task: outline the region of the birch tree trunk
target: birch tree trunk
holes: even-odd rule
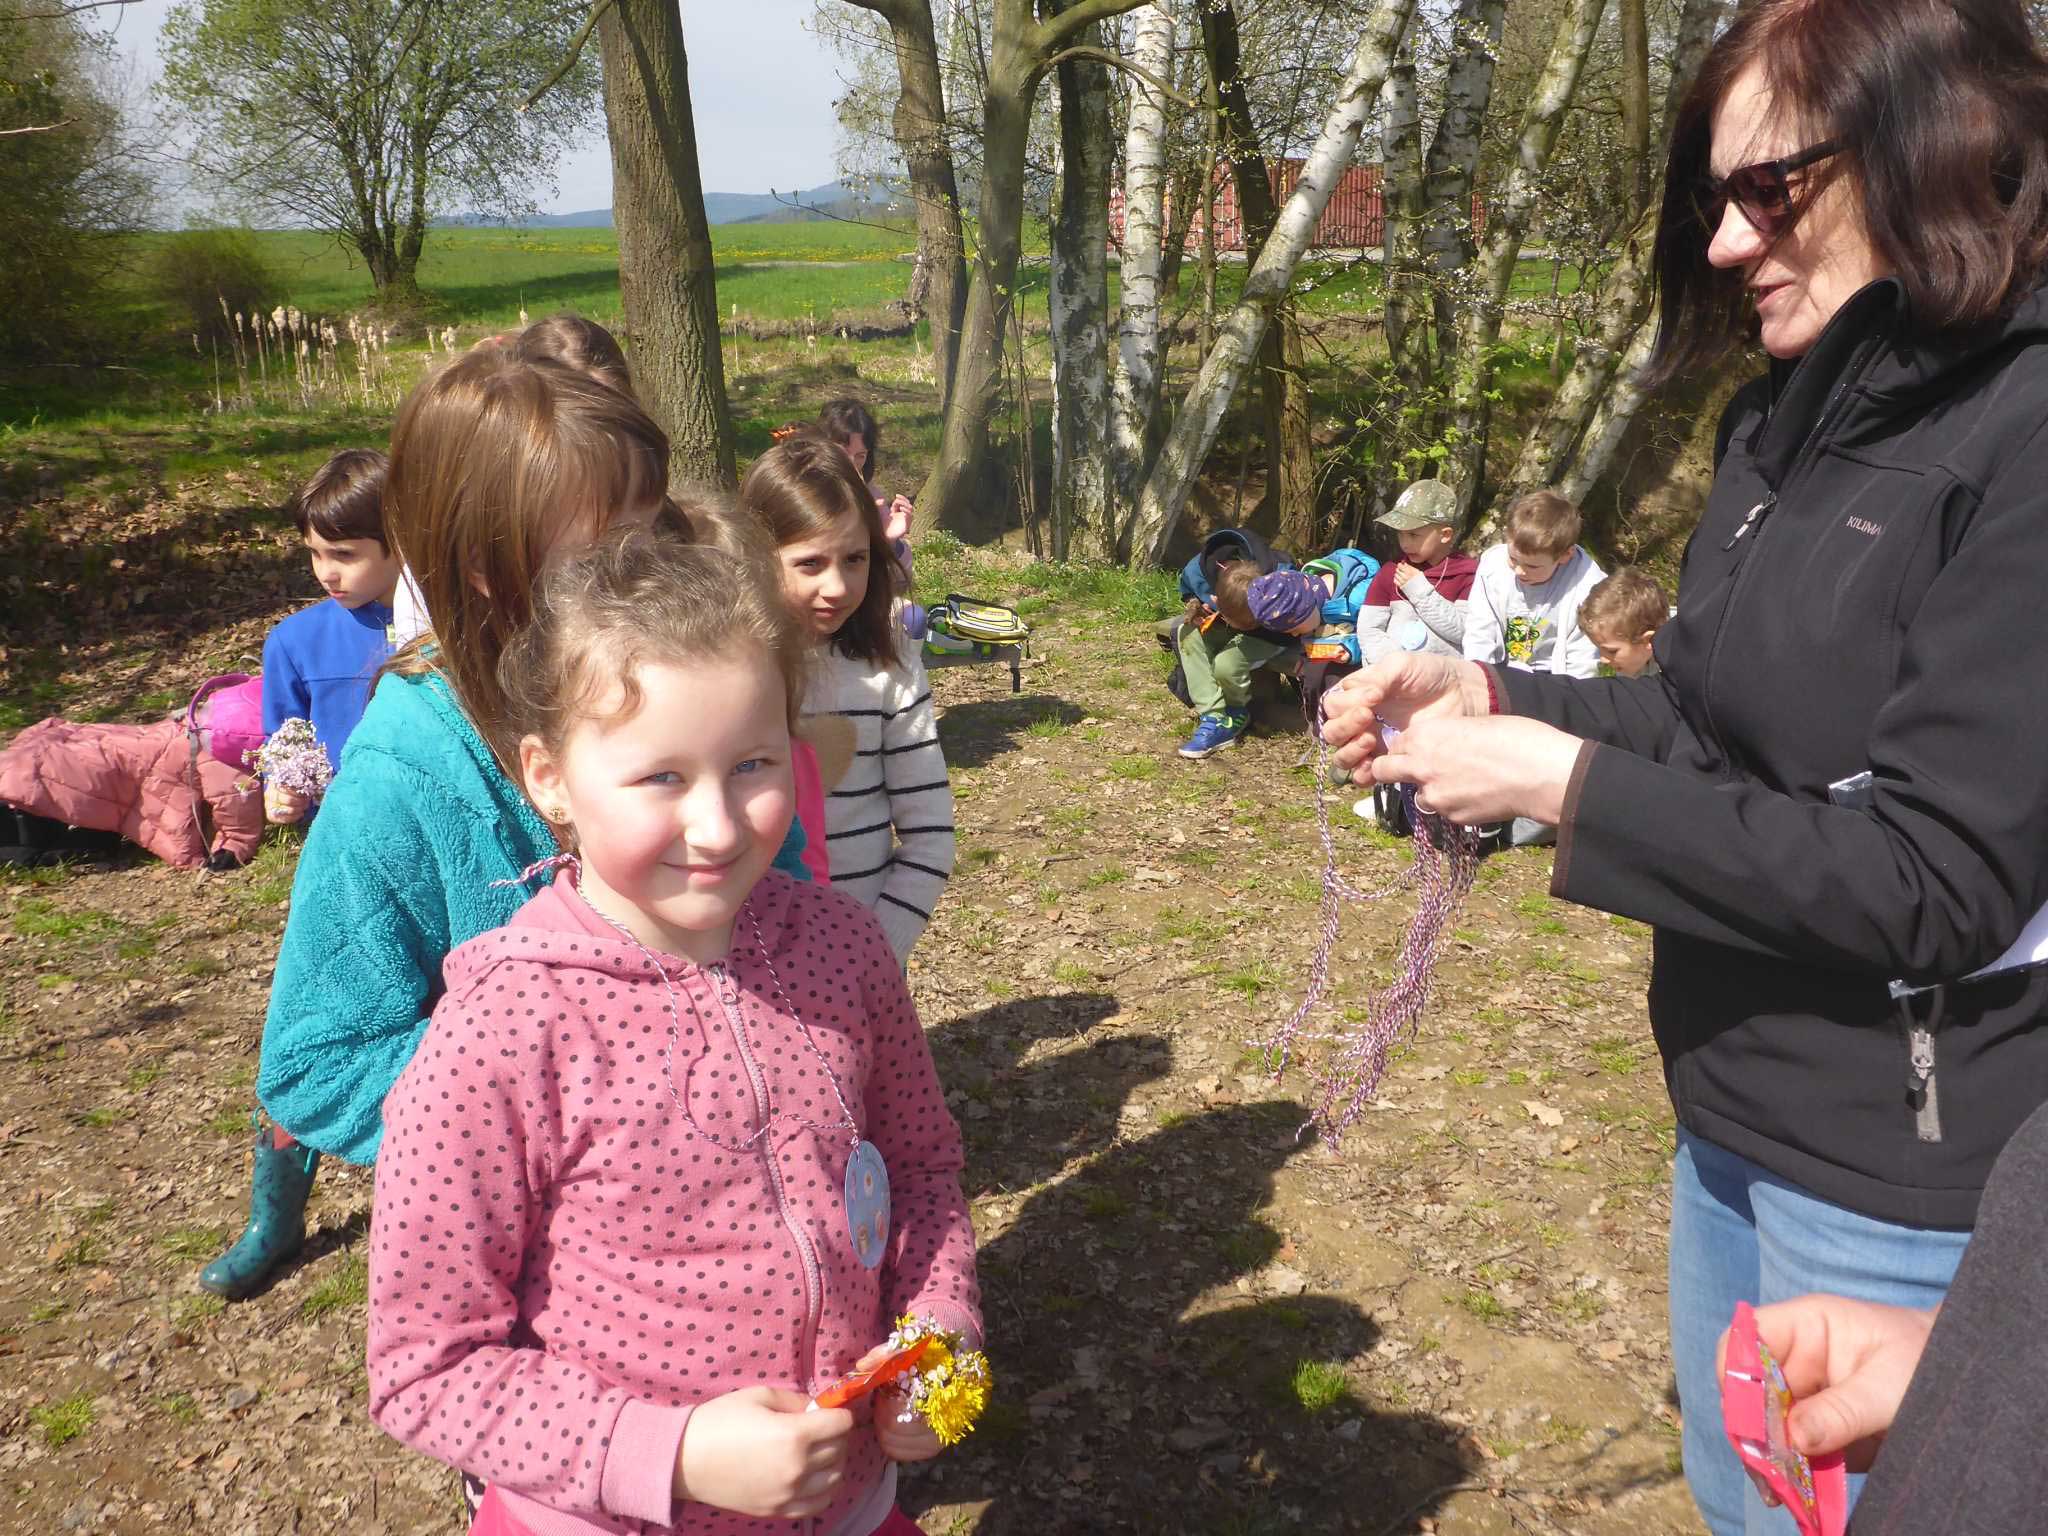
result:
[[[1417,0],[1377,0],[1300,178],[1246,278],[1242,297],[1225,319],[1146,482],[1140,498],[1133,536],[1133,565],[1160,563],[1188,496],[1236,390],[1250,366],[1278,304],[1286,295],[1299,260],[1309,247],[1329,197],[1350,162]]]
[[[1109,428],[1113,446],[1118,531],[1125,525],[1149,467],[1159,401],[1162,354],[1159,313],[1163,246],[1163,194],[1166,166],[1166,97],[1146,76],[1167,81],[1173,70],[1175,22],[1168,6],[1155,0],[1136,11],[1124,160],[1124,240],[1122,253],[1116,370],[1110,386]],[[1109,131],[1106,93],[1102,121],[1105,161]],[[1115,559],[1117,538],[1112,537],[1100,553]]]
[[[1499,195],[1489,200],[1485,241],[1476,266],[1477,291],[1464,319],[1452,368],[1448,449],[1439,475],[1459,494],[1461,510],[1469,513],[1478,503],[1484,475],[1493,379],[1492,354],[1500,335],[1507,298],[1540,185],[1596,33],[1607,0],[1570,0],[1561,18],[1551,50],[1523,114],[1513,147],[1511,168]],[[1491,535],[1491,517],[1467,535],[1474,545]]]
[[[1575,503],[1583,504],[1595,486],[1609,472],[1618,449],[1647,395],[1641,378],[1655,344],[1656,327],[1648,324],[1641,325],[1620,359],[1610,387],[1601,395],[1588,425],[1580,451],[1568,470],[1556,479],[1559,492]]]
[[[1304,557],[1319,540],[1315,517],[1311,408],[1300,327],[1290,297],[1282,297],[1260,342],[1257,368],[1261,393],[1266,466],[1266,502],[1275,515],[1280,543]],[[1230,161],[1246,252],[1264,248],[1279,217],[1267,160],[1260,145],[1241,66],[1238,21],[1231,0],[1208,0],[1201,11],[1204,51],[1215,87],[1224,151]]]
[[[1425,268],[1436,322],[1436,356],[1441,362],[1455,355],[1459,330],[1460,285],[1476,251],[1471,219],[1474,182],[1494,80],[1496,57],[1504,26],[1506,0],[1461,0],[1452,25],[1453,41],[1442,106],[1424,166],[1424,204],[1428,212],[1422,235]]]
[[[956,360],[967,289],[967,279],[956,175],[946,129],[943,84],[930,0],[848,0],[882,17],[890,27],[900,87],[892,118],[892,134],[903,157],[916,209],[918,236],[917,270],[923,277],[922,308],[930,326],[936,382],[942,410],[949,393]]]
[[[623,307],[633,344],[633,370],[640,397],[671,440],[673,481],[730,488],[736,483],[734,443],[725,387],[712,251],[703,205],[680,12],[673,0],[613,0],[599,24]]]
[[[1052,558],[1115,559],[1115,530],[1110,513],[1113,475],[1111,386],[1108,374],[1108,206],[1113,156],[1109,69],[1103,62],[1085,57],[1066,60],[1056,67],[1061,155],[1059,197],[1051,232],[1049,299],[1054,385],[1052,504]],[[1100,27],[1090,26],[1078,40],[1081,46],[1100,46]],[[1128,305],[1129,243],[1126,239],[1126,291]]]
[[[1021,240],[1026,162],[1032,104],[1039,82],[1061,52],[1089,25],[1136,8],[1144,0],[1073,0],[1063,9],[1042,19],[1033,17],[1031,0],[994,0],[984,102],[978,257],[972,270],[952,393],[947,402],[937,461],[920,495],[912,528],[919,536],[936,528],[960,529],[969,525],[988,462],[988,430],[1001,400],[1005,338],[1009,328]]]
[[[1598,326],[1592,336],[1579,342],[1571,369],[1526,440],[1509,483],[1512,492],[1583,481],[1589,488],[1605,468],[1584,479],[1589,457],[1596,447],[1592,424],[1596,416],[1612,430],[1613,440],[1605,449],[1604,466],[1644,396],[1631,384],[1631,357],[1646,358],[1656,330],[1650,319],[1654,277],[1650,257],[1661,198],[1661,176],[1653,161],[1644,167],[1637,218],[1597,298]],[[1664,120],[1668,123],[1691,86],[1727,5],[1727,0],[1686,0],[1680,17],[1665,97]]]
[[[1384,327],[1390,365],[1405,392],[1418,386],[1426,361],[1427,335],[1419,322],[1431,308],[1421,269],[1421,234],[1425,208],[1420,106],[1417,94],[1414,50],[1412,39],[1401,51],[1389,73],[1383,94],[1382,169]]]

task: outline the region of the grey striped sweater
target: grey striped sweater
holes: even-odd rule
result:
[[[816,661],[805,700],[806,715],[836,714],[850,721],[855,732],[855,755],[841,782],[826,789],[826,819],[830,881],[874,910],[899,961],[908,959],[955,864],[953,801],[926,671],[916,651],[890,668],[853,660],[828,649]]]

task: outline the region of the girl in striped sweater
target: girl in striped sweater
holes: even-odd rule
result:
[[[851,460],[838,445],[800,433],[775,444],[751,467],[740,488],[740,504],[760,518],[777,545],[784,595],[817,646],[803,708],[806,716],[837,715],[855,728],[855,755],[843,781],[827,789],[825,814],[830,882],[872,907],[900,962],[922,933],[954,863],[953,803],[925,668],[895,622],[893,566],[876,504]]]

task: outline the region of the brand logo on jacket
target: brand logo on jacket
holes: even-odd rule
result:
[[[1852,515],[1846,519],[1846,526],[1858,532],[1874,538],[1883,532],[1883,525],[1865,518]]]

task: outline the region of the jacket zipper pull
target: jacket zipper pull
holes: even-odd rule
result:
[[[1934,1038],[1932,1030],[1916,1023],[1909,1031],[1909,1056],[1912,1074],[1909,1085],[1915,1108],[1917,1137],[1924,1143],[1940,1143],[1942,1136],[1936,1084]]]
[[[1734,533],[1722,547],[1723,551],[1730,550],[1746,534],[1757,521],[1773,507],[1777,499],[1775,492],[1770,492],[1762,500],[1752,507]]]
[[[715,991],[722,1002],[728,1005],[736,1004],[738,1000],[736,984],[723,963],[715,962],[706,967],[713,982]]]

